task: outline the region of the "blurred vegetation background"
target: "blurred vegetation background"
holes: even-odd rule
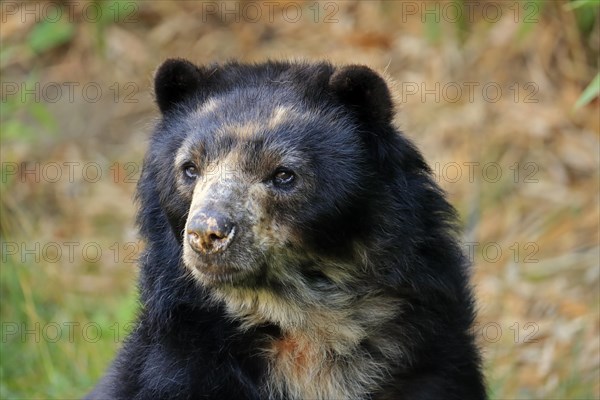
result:
[[[119,1],[81,2],[2,2],[0,12],[1,135],[0,274],[2,338],[0,344],[0,398],[79,398],[90,389],[106,368],[124,338],[137,309],[135,259],[141,247],[135,231],[133,195],[152,123],[157,116],[151,93],[152,72],[166,57],[186,57],[198,63],[235,59],[254,61],[275,58],[328,59],[337,63],[364,63],[386,74],[396,85],[400,125],[423,151],[461,215],[465,231],[465,250],[472,256],[480,314],[475,331],[483,349],[492,399],[591,399],[600,397],[599,236],[599,134],[600,126],[598,62],[600,45],[599,2],[587,0],[569,1],[275,1],[268,3],[226,2]]]

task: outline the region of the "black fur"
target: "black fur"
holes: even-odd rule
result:
[[[190,279],[183,263],[183,233],[190,204],[178,188],[174,158],[185,140],[206,142],[206,158],[218,158],[231,148],[233,140],[216,142],[203,131],[210,132],[217,118],[228,120],[250,115],[260,119],[260,110],[278,104],[295,106],[313,117],[301,123],[284,124],[269,140],[307,155],[314,190],[293,203],[273,203],[272,212],[284,223],[299,232],[304,251],[318,258],[348,261],[354,243],[364,243],[373,270],[368,287],[378,287],[385,294],[402,301],[402,311],[386,333],[406,349],[378,388],[366,397],[370,399],[486,399],[478,352],[470,331],[474,316],[474,305],[468,281],[467,263],[456,240],[456,215],[433,180],[424,159],[412,143],[392,126],[393,106],[387,85],[380,76],[363,66],[335,67],[327,63],[270,62],[252,65],[234,63],[197,67],[184,60],[167,60],[156,73],[155,90],[162,118],[154,131],[138,188],[138,225],[147,246],[141,258],[140,294],[142,306],[135,331],[129,336],[109,370],[88,399],[263,399],[267,365],[259,349],[269,339],[282,334],[279,325],[266,323],[246,331],[238,329],[240,321],[225,316],[224,306],[209,299],[211,290]],[[202,104],[210,99],[221,99],[225,105],[193,132],[187,119]],[[248,153],[258,153],[271,144],[256,139],[246,144]],[[307,279],[321,279],[317,268],[313,265]],[[368,342],[361,346],[370,351]]]

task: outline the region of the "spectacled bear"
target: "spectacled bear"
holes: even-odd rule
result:
[[[257,64],[229,63],[197,66],[183,59],[168,59],[155,73],[155,96],[161,116],[152,135],[137,191],[139,206],[137,221],[146,246],[142,256],[139,286],[142,306],[134,329],[105,376],[87,398],[94,399],[351,399],[468,400],[486,398],[478,351],[471,330],[475,313],[466,260],[457,241],[457,218],[419,151],[393,124],[394,108],[388,85],[382,77],[364,65],[336,66],[326,62],[268,62]]]

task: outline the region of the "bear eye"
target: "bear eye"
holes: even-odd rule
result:
[[[279,187],[283,187],[291,185],[295,181],[295,176],[294,172],[286,168],[278,168],[275,172],[272,179],[273,185]]]
[[[198,177],[198,171],[195,165],[191,164],[186,164],[182,167],[184,175],[187,179],[194,180]]]

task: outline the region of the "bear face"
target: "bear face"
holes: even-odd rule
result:
[[[189,205],[183,239],[184,259],[186,264],[204,283],[242,285],[258,280],[267,280],[278,271],[268,267],[269,260],[279,260],[278,264],[299,264],[306,255],[307,225],[318,229],[320,224],[333,223],[361,189],[360,183],[364,180],[363,151],[348,121],[336,120],[334,113],[300,108],[287,100],[264,96],[260,99],[260,92],[253,88],[207,101],[185,120],[185,130],[190,133],[174,158],[173,167],[177,174],[177,192],[183,202]],[[322,204],[319,212],[332,221],[323,221],[312,207],[322,197],[328,198],[328,204]]]

